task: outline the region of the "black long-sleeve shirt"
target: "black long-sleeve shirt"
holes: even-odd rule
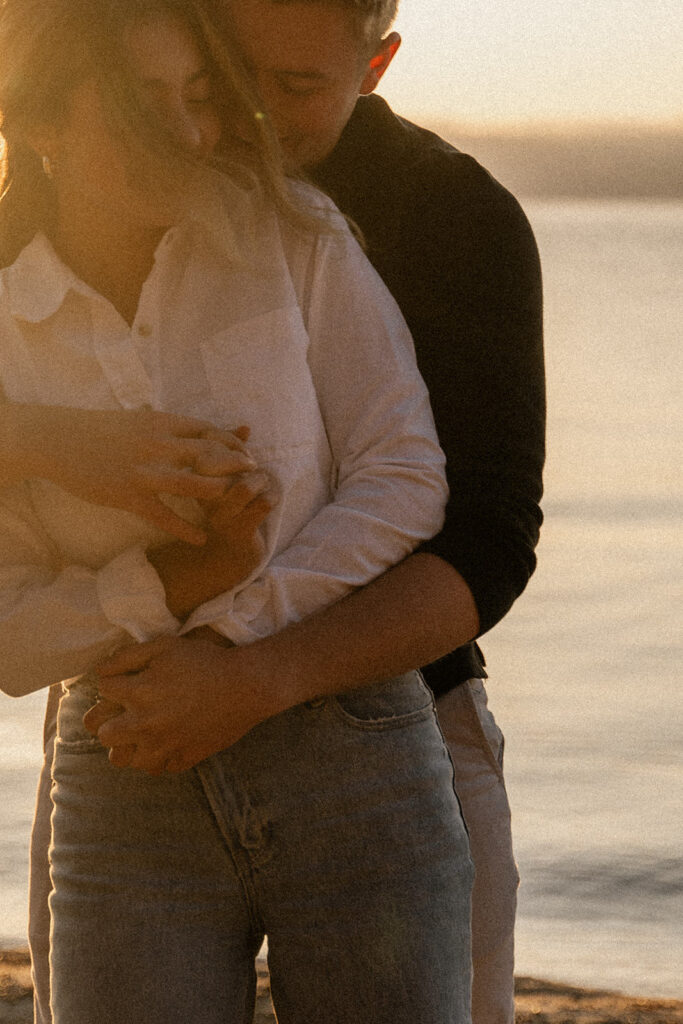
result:
[[[315,180],[362,230],[368,255],[398,303],[414,337],[418,364],[429,390],[439,438],[446,455],[450,495],[443,532],[423,547],[452,564],[467,582],[478,608],[482,634],[500,620],[523,590],[536,566],[535,550],[542,520],[540,506],[545,445],[545,400],[540,262],[532,231],[517,201],[477,163],[433,134],[396,116],[381,97],[362,96],[334,152],[316,169]],[[470,644],[425,669],[427,681],[438,694],[469,677],[485,675],[478,645]]]

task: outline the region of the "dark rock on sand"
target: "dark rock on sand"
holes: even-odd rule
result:
[[[683,1001],[642,999],[624,996],[612,992],[572,987],[520,976],[516,984],[517,1024],[683,1024]],[[21,951],[0,951],[0,1024],[32,1024],[32,993],[28,953]],[[254,1024],[275,1024],[270,1002],[268,975],[264,964],[259,963],[257,997]]]

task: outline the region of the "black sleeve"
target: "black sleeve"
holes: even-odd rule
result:
[[[442,153],[411,180],[410,213],[403,218],[400,247],[404,257],[384,274],[413,332],[419,366],[430,393],[439,438],[446,454],[450,496],[444,530],[421,549],[441,556],[460,572],[472,591],[479,612],[482,634],[498,622],[523,590],[536,566],[535,553],[542,518],[540,504],[545,446],[545,396],[542,333],[542,299],[539,257],[531,229],[517,201],[468,156]]]

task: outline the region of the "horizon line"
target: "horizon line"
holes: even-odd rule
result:
[[[528,118],[521,120],[472,120],[437,114],[414,115],[398,111],[403,116],[410,120],[418,120],[428,128],[447,128],[469,136],[517,136],[522,137],[540,134],[558,137],[581,135],[654,135],[683,136],[683,118],[649,120],[634,118]]]

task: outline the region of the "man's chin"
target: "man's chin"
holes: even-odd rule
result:
[[[313,172],[317,166],[324,160],[328,153],[308,140],[281,139],[280,143],[283,156],[283,164],[285,171],[288,175],[305,174]]]
[[[279,139],[283,165],[286,174],[291,175],[299,173],[304,169],[304,165],[301,160],[301,146],[289,139]]]

